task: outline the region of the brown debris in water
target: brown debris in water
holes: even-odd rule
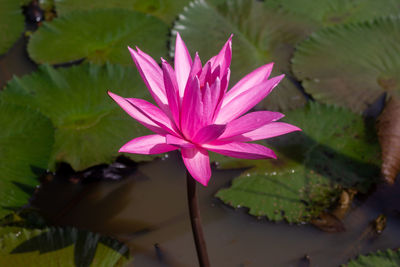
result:
[[[378,135],[382,153],[382,160],[381,173],[384,180],[388,183],[393,184],[400,169],[400,99],[392,96],[387,102],[383,111],[379,118],[377,123]]]

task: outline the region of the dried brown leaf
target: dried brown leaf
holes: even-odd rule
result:
[[[400,169],[400,99],[394,96],[388,100],[383,111],[378,120],[377,125],[379,141],[381,146],[382,156],[382,161],[381,172],[384,179],[387,183],[393,184]]]

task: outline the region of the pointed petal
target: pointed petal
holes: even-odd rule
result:
[[[220,70],[222,75],[224,75],[229,67],[230,67],[232,55],[232,39],[233,35],[231,35],[219,53],[214,57],[210,60],[211,64],[213,70],[217,68],[217,66],[220,66]]]
[[[169,108],[172,114],[172,116],[176,124],[179,125],[180,118],[179,103],[178,96],[179,92],[178,91],[178,87],[176,78],[175,73],[171,66],[164,60],[163,61],[162,66],[163,72],[164,82],[168,103]]]
[[[187,169],[194,179],[202,184],[202,185],[207,186],[211,176],[211,171],[209,158],[208,153],[205,149],[199,148],[182,148],[181,151],[183,160],[185,165]]]
[[[204,126],[202,121],[203,109],[200,86],[197,76],[196,75],[190,84],[186,89],[182,104],[181,111],[181,128],[182,132],[187,139],[191,140],[194,135],[200,128]]]
[[[219,142],[217,141],[211,144],[205,144],[201,146],[206,149],[223,155],[237,158],[254,159],[272,158],[276,158],[275,153],[270,149],[261,145],[252,143],[232,142],[228,143],[224,142]]]
[[[168,116],[166,116],[164,112],[160,109],[146,100],[133,98],[125,98],[126,102],[127,101],[146,116],[149,118],[155,123],[166,131],[173,134],[177,134],[177,131],[175,126]]]
[[[141,51],[140,53],[136,52],[133,48],[128,47],[128,48],[140,74],[156,103],[164,110],[164,107],[167,106],[167,99],[165,91],[163,77],[161,68],[158,65],[149,55],[144,56],[145,53]]]
[[[272,70],[274,63],[270,63],[260,67],[253,71],[249,74],[244,77],[234,86],[228,91],[225,97],[224,102],[230,102],[231,100],[250,88],[254,87],[262,82],[267,80]]]
[[[216,124],[224,124],[240,116],[252,108],[270,93],[273,89],[282,79],[285,75],[280,75],[255,86],[245,91],[231,100],[230,102],[226,102],[225,99],[215,121]]]
[[[124,145],[120,148],[119,152],[122,152],[138,154],[157,154],[172,151],[177,149],[177,147],[170,145],[166,144],[166,137],[159,135],[149,135],[145,136],[139,137],[130,141]]]
[[[169,131],[166,130],[158,124],[151,118],[147,115],[146,115],[136,107],[133,105],[126,99],[115,94],[111,92],[108,92],[109,96],[126,112],[132,117],[144,126],[150,130],[156,133],[161,134],[165,134]]]
[[[193,63],[190,70],[188,81],[190,81],[196,76],[200,75],[200,74],[202,70],[202,65],[201,61],[197,52],[196,52]],[[183,98],[183,94],[181,97]],[[185,84],[188,85],[189,83]]]
[[[287,123],[281,122],[273,122],[268,124],[267,124],[257,129],[243,134],[230,137],[224,139],[224,141],[234,141],[243,142],[260,140],[274,137],[286,134],[292,132],[297,131],[301,131],[301,129],[293,125]]]
[[[192,63],[192,60],[185,44],[181,38],[179,33],[178,32],[176,38],[175,49],[174,66],[178,83],[179,89],[179,93],[180,97],[183,97],[185,89]]]
[[[172,135],[168,135],[167,133],[166,138],[166,142],[167,144],[176,146],[180,148],[195,148],[195,145],[181,138]]]
[[[255,112],[249,113],[243,116],[228,123],[225,131],[218,139],[220,140],[238,135],[255,130],[267,124],[280,119],[284,116],[283,114],[278,112],[264,111],[257,111]]]
[[[212,124],[214,125],[208,125],[202,128],[197,132],[192,140],[194,142],[198,144],[201,144],[210,142],[218,138],[224,131],[226,127],[226,125],[218,125]]]

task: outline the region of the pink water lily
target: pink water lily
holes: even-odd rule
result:
[[[208,150],[224,155],[238,158],[253,159],[276,158],[275,153],[270,149],[261,145],[247,142],[269,138],[295,131],[301,130],[297,127],[283,122],[275,122],[285,116],[279,112],[263,111],[257,111],[245,114],[269,94],[285,75],[269,78],[274,63],[261,66],[243,78],[229,90],[227,90],[230,77],[230,66],[232,55],[231,36],[218,54],[206,62],[203,67],[197,52],[192,60],[186,46],[177,32],[175,51],[174,68],[162,58],[162,67],[151,57],[138,48],[134,49],[129,48],[130,52],[139,72],[157,105],[141,99],[133,98],[125,98],[109,92],[110,96],[131,116],[156,134],[135,138],[120,148],[120,152],[143,154],[157,154],[180,149],[185,166],[195,180],[206,186],[211,176],[210,162]]]

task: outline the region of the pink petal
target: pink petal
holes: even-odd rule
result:
[[[211,176],[211,171],[208,153],[205,149],[199,148],[182,148],[181,150],[183,161],[187,169],[193,178],[202,184],[202,185],[207,186]]]
[[[230,102],[231,100],[250,88],[251,88],[267,80],[272,70],[274,63],[270,63],[256,69],[249,74],[244,77],[234,86],[229,90],[224,99],[224,102]]]
[[[216,141],[211,144],[205,144],[201,146],[208,150],[213,151],[220,154],[232,157],[250,159],[255,159],[272,158],[276,159],[275,153],[270,149],[261,145],[252,143],[232,142],[228,143],[224,142],[220,142]]]
[[[139,53],[132,49],[133,48],[128,47],[128,48],[140,74],[156,103],[164,110],[168,103],[165,91],[163,77],[161,68],[158,65],[150,56],[141,51]]]
[[[257,111],[255,112],[249,113],[243,116],[228,123],[225,131],[218,139],[220,140],[252,131],[257,129],[267,124],[280,119],[284,116],[283,114],[278,112],[264,111]]]
[[[226,125],[219,125],[211,124],[213,125],[208,125],[202,128],[197,132],[192,140],[194,142],[198,144],[201,144],[210,142],[218,138],[224,131],[226,127]]]
[[[139,137],[130,141],[124,145],[120,148],[119,152],[122,152],[138,154],[157,154],[172,151],[177,149],[177,147],[170,145],[166,144],[166,137],[159,135],[149,135],[145,136]]]
[[[177,137],[176,136],[167,134],[166,137],[166,143],[172,145],[182,148],[195,148],[195,145],[192,143],[188,142],[188,141],[181,138]]]
[[[192,63],[192,60],[185,44],[181,38],[179,33],[178,32],[176,38],[175,51],[174,66],[178,83],[179,89],[179,93],[180,97],[184,97],[184,92],[188,78]]]
[[[201,61],[197,52],[196,52],[193,63],[190,70],[188,81],[190,81],[196,76],[200,75],[200,74],[202,70],[202,65]],[[186,85],[187,87],[189,83],[187,83]],[[183,94],[181,97],[183,98]]]
[[[171,121],[169,117],[165,115],[165,113],[157,107],[149,102],[145,101],[147,100],[132,98],[125,98],[126,102],[127,101],[137,109],[166,131],[173,134],[177,134],[177,131],[175,126]]]
[[[194,135],[200,128],[204,126],[202,118],[203,112],[203,108],[202,99],[199,81],[196,75],[195,77],[187,87],[185,93],[182,103],[181,112],[181,128],[182,132],[187,139],[191,140]]]
[[[228,102],[224,100],[221,108],[216,118],[215,124],[224,124],[238,117],[246,112],[252,108],[270,93],[273,89],[282,79],[285,75],[281,75],[268,80],[263,82],[245,91]]]
[[[168,101],[169,108],[171,111],[174,120],[177,125],[179,125],[180,117],[179,103],[178,96],[179,92],[178,91],[178,87],[176,77],[174,71],[170,65],[164,60],[163,61],[162,65],[164,80],[165,88]]]
[[[224,141],[234,141],[243,142],[260,140],[274,137],[286,134],[292,132],[297,131],[301,131],[301,129],[293,125],[287,123],[281,122],[273,122],[268,124],[267,124],[255,130],[239,135],[234,136],[224,139]]]
[[[220,70],[222,75],[224,75],[229,67],[231,63],[232,53],[232,39],[233,35],[231,35],[219,53],[214,57],[210,60],[211,64],[213,70],[217,68],[217,66],[220,66]]]
[[[111,92],[108,92],[109,96],[126,112],[132,117],[147,128],[152,131],[159,134],[165,134],[169,131],[166,130],[153,120],[152,118],[145,114],[135,106],[131,104],[128,100],[115,94]]]

